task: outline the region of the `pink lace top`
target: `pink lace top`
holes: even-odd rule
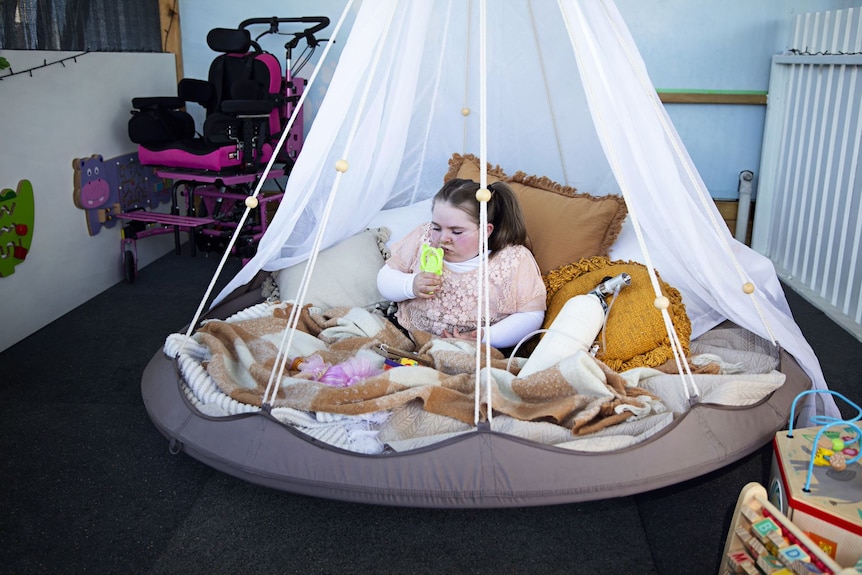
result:
[[[439,335],[445,331],[452,333],[455,328],[460,332],[470,332],[476,330],[478,273],[477,269],[463,273],[454,272],[444,265],[442,287],[434,298],[426,299],[411,299],[398,303],[397,319],[405,329],[418,329]],[[537,263],[527,247],[519,245],[510,245],[490,257],[490,276],[489,305],[492,325],[509,315],[518,312],[546,310],[546,291]],[[421,225],[392,247],[392,254],[386,263],[392,268],[407,273],[419,272],[421,247],[422,243],[430,243],[430,223]]]

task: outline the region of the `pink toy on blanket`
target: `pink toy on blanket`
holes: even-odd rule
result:
[[[335,387],[348,387],[371,377],[381,374],[383,370],[376,367],[367,357],[353,357],[339,364],[332,366],[325,362],[320,355],[315,354],[305,358],[297,358],[291,368],[297,368],[301,372],[310,374],[313,380]]]

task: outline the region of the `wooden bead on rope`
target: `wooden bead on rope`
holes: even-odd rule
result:
[[[491,197],[491,191],[486,188],[480,188],[476,193],[475,197],[476,197],[477,201],[482,202],[488,202]]]
[[[468,116],[471,112],[470,108],[465,107],[461,109],[461,112],[464,117]]]
[[[245,203],[246,207],[250,209],[254,209],[258,207],[259,203],[258,197],[250,196],[245,199]]]
[[[659,310],[667,310],[670,306],[670,301],[667,297],[662,295],[657,297],[654,301],[654,307]]]
[[[743,292],[750,295],[750,294],[754,293],[755,289],[755,285],[751,282],[747,282],[743,284],[742,288]]]
[[[841,453],[834,453],[830,458],[830,467],[834,470],[838,472],[842,472],[846,469],[847,465],[846,457]]]
[[[343,173],[345,172],[349,169],[349,165],[347,161],[343,159],[338,159],[340,160],[336,161],[335,166],[336,171]]]

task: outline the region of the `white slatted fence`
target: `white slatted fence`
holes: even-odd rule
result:
[[[772,260],[782,280],[862,341],[862,186],[862,163],[860,157],[862,132],[862,7],[842,10],[801,15],[795,18],[791,51],[773,58],[759,183],[756,200],[752,247]]]

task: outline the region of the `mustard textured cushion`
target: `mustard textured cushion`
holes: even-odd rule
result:
[[[612,261],[602,256],[583,259],[577,263],[561,267],[544,277],[548,293],[548,306],[543,327],[547,329],[567,301],[572,297],[590,292],[607,277],[612,277],[627,272],[632,278],[631,285],[624,287],[613,301],[603,333],[599,333],[597,340],[601,347],[605,342],[606,348],[600,349],[596,357],[615,371],[620,372],[639,367],[657,367],[674,358],[671,345],[660,311],[654,307],[655,296],[646,267],[636,262]],[[686,356],[689,354],[691,327],[680,292],[659,278],[662,294],[670,300],[668,312]]]
[[[543,275],[562,266],[593,256],[608,256],[611,247],[618,237],[627,213],[627,208],[623,198],[617,195],[594,196],[577,192],[575,188],[561,185],[544,177],[530,176],[522,172],[518,172],[513,176],[505,180],[512,188],[517,196],[524,215],[533,253]]]

